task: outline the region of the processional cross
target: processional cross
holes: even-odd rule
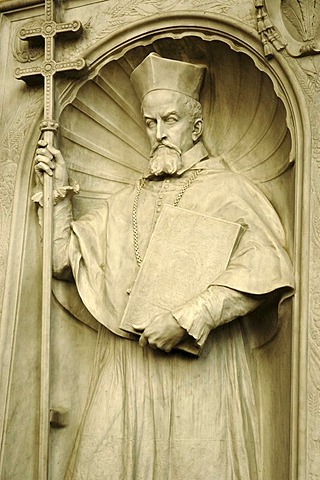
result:
[[[24,68],[17,68],[15,72],[16,78],[21,79],[30,84],[35,83],[40,79],[44,78],[44,117],[40,127],[43,134],[43,139],[49,144],[54,145],[54,138],[58,128],[58,124],[55,119],[55,76],[56,72],[73,71],[80,71],[84,69],[86,63],[82,58],[74,61],[65,61],[59,62],[55,60],[55,42],[57,34],[64,34],[70,36],[79,35],[82,30],[82,25],[78,20],[66,23],[59,23],[55,22],[54,7],[55,0],[45,0],[45,19],[41,26],[32,28],[22,28],[19,33],[20,38],[30,42],[40,40],[44,41],[44,60],[41,65]],[[42,322],[41,345],[41,376],[40,399],[39,434],[39,455],[38,480],[47,480],[49,476],[48,466],[49,452],[50,408],[50,342],[52,267],[52,240],[53,186],[52,177],[44,174],[43,197],[43,256],[42,289]]]

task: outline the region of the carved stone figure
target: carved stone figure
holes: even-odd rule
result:
[[[185,479],[257,480],[261,478],[260,463],[259,421],[255,388],[255,372],[242,318],[257,309],[265,310],[293,288],[293,274],[281,223],[271,204],[255,185],[242,175],[230,171],[221,158],[214,158],[209,155],[201,139],[203,124],[199,95],[205,71],[203,67],[150,54],[132,73],[131,80],[142,104],[142,112],[151,146],[149,167],[140,181],[111,196],[101,208],[73,221],[70,193],[78,187],[69,184],[66,165],[60,151],[41,141],[36,156],[36,171],[41,181],[44,173],[54,176],[56,193],[53,264],[55,276],[62,279],[74,280],[83,303],[100,324],[94,372],[87,405],[67,474],[66,479],[142,480]],[[241,226],[242,234],[235,244],[227,267],[201,291],[172,310],[166,310],[148,323],[136,327],[140,337],[122,330],[119,326],[155,227],[165,204],[171,205]],[[188,339],[201,351],[199,357],[185,354],[177,347]],[[197,248],[184,261],[190,262],[190,277]],[[191,250],[186,237],[180,250]],[[155,285],[150,285],[150,296]]]

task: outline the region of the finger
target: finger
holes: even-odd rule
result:
[[[51,169],[52,169],[52,162],[44,156],[38,155],[35,158],[35,167],[37,168],[40,163],[43,165],[45,165]]]
[[[162,346],[162,347],[161,349],[167,353],[170,353],[173,347],[171,347],[173,346],[169,344],[169,345]]]
[[[154,350],[159,349],[161,349],[161,343],[152,335],[148,335],[145,330],[144,334],[144,337],[146,337],[148,344],[149,347]]]
[[[147,338],[143,335],[142,334],[139,340],[139,344],[141,347],[145,347],[148,343],[148,342]]]
[[[59,150],[52,146],[54,145],[48,145],[47,148],[50,153],[54,156],[57,163],[64,163],[64,160],[62,155],[60,151],[61,150]]]
[[[46,164],[47,165],[52,169],[56,168],[55,167],[55,165],[54,161],[50,160],[47,156],[38,154],[35,158],[35,163],[37,164],[41,162]]]
[[[165,341],[161,341],[159,342],[155,342],[155,344],[156,348],[157,348],[168,353],[172,350],[173,346],[172,342]]]
[[[172,348],[172,345],[169,343],[165,343],[167,344],[161,345],[160,350],[162,350],[167,353],[171,352]]]
[[[45,156],[49,159],[52,160],[54,157],[49,151],[47,148],[39,148],[36,150],[36,154],[38,155],[42,155]]]
[[[46,147],[48,144],[48,142],[43,139],[41,139],[38,141],[38,145],[41,147]]]
[[[52,170],[47,164],[43,162],[39,162],[35,167],[36,174],[40,177],[43,172],[47,173],[50,176],[54,175],[53,174]]]

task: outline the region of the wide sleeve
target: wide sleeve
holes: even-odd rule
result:
[[[198,295],[181,307],[174,310],[172,314],[181,327],[185,329],[189,335],[193,337],[199,347],[203,346],[211,330],[216,328],[237,318],[246,316],[262,304],[265,297],[262,295],[257,296],[247,295],[237,291],[224,287],[214,286],[210,286],[207,290]]]
[[[69,198],[66,198],[54,206],[54,213],[53,220],[54,224],[53,237],[53,250],[52,255],[53,275],[59,279],[67,279],[72,277],[69,259],[69,245],[71,233],[71,223],[73,219],[72,205]]]
[[[227,287],[245,293],[257,295],[265,294],[283,288],[294,289],[294,275],[292,263],[287,251],[287,244],[285,234],[279,218],[272,205],[257,187],[242,178],[242,182],[230,183],[231,192],[224,204],[220,205],[221,214],[227,215],[229,219],[244,226],[244,232],[232,254],[227,268],[219,277],[213,280],[212,284]]]
[[[273,207],[256,186],[241,178],[231,177],[228,181],[228,195],[224,194],[219,199],[219,210],[215,212],[215,216],[225,220],[236,222],[244,227],[244,232],[234,250],[225,271],[211,282],[206,289],[172,312],[179,324],[189,332],[196,340],[198,344],[202,346],[211,330],[238,317],[243,317],[257,308],[273,292],[277,292],[277,298],[280,305],[281,299],[292,294],[294,286],[294,276],[292,263],[286,249],[286,241],[283,229],[278,216]],[[270,337],[275,333],[270,330],[268,334]],[[275,322],[273,331],[278,327]]]
[[[104,203],[101,207],[97,209],[92,213],[84,215],[78,220],[71,223],[71,234],[68,253],[74,279],[80,296],[90,313],[101,323],[105,323],[107,300],[107,295],[105,281],[105,269],[107,238],[106,237],[108,212],[108,204]]]
[[[73,179],[69,177],[69,185],[57,187],[53,191],[53,237],[52,264],[53,274],[57,279],[70,280],[72,276],[69,259],[69,245],[71,233],[71,223],[73,219],[73,214],[71,198],[74,194],[78,194],[80,190],[79,184]],[[41,237],[43,233],[43,185],[39,182],[34,191],[31,200],[38,205],[38,216],[41,229]]]

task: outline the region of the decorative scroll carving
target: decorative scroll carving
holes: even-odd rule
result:
[[[313,198],[312,207],[312,218],[310,223],[312,226],[312,239],[310,255],[311,272],[310,301],[310,321],[308,342],[309,346],[308,373],[308,414],[309,418],[308,427],[308,456],[309,460],[308,471],[310,480],[319,480],[320,464],[320,413],[318,408],[320,401],[320,382],[319,378],[320,364],[320,296],[319,292],[320,272],[320,265],[319,261],[320,255],[320,141],[318,112],[320,101],[320,96],[317,89],[317,95],[314,95],[312,104],[310,107],[314,118],[313,125],[313,154],[312,179],[312,194]]]
[[[310,112],[312,115],[313,109],[313,103],[319,94],[320,92],[320,56],[309,56],[301,57],[298,59],[294,58],[288,54],[285,49],[284,54],[287,61],[298,80],[304,95],[310,107]],[[318,121],[316,116],[314,119],[316,126]]]
[[[254,28],[256,27],[256,19],[254,6],[248,3],[244,4],[241,0],[181,0],[177,1],[171,0],[109,0],[106,6],[103,2],[101,5],[97,4],[93,14],[83,24],[82,39],[76,41],[66,38],[64,41],[64,48],[59,51],[59,57],[63,62],[83,55],[84,51],[92,46],[107,35],[128,24],[146,17],[153,16],[165,12],[184,11],[205,11],[209,13],[228,15],[232,18],[239,20],[248,25]],[[13,56],[21,63],[33,62],[43,56],[43,48],[37,46],[37,44],[32,44],[28,46],[27,42],[19,38],[17,31],[12,46]],[[22,29],[31,30],[39,30],[42,23],[40,19],[35,19],[24,24]]]
[[[320,2],[312,0],[284,0],[281,2],[282,16],[285,24],[297,40],[304,43],[301,47],[301,55],[305,54],[319,52],[320,50],[319,37],[320,29],[319,31],[320,13]]]
[[[13,36],[13,40],[12,51],[14,57],[18,62],[23,63],[27,63],[32,62],[39,59],[44,55],[43,48],[34,44],[29,46],[28,42],[20,38],[18,34],[18,30],[17,29]],[[42,22],[38,19],[35,19],[24,24],[24,28],[29,29],[37,29]]]
[[[0,307],[2,302],[3,289],[7,259],[8,241],[10,230],[15,179],[17,168],[25,138],[30,127],[30,123],[41,106],[42,93],[36,90],[31,90],[25,95],[26,101],[21,102],[14,115],[3,133],[0,154],[0,166],[2,173],[0,180]]]
[[[125,0],[115,1],[113,0],[108,2],[108,7],[102,11],[98,12],[93,18],[91,24],[100,29],[100,38],[127,23],[144,17],[164,13],[162,12],[183,11],[195,11],[202,10],[209,13],[226,14],[238,19],[242,19],[249,23],[254,24],[254,12],[250,5],[246,5],[240,0],[177,0]]]
[[[296,57],[318,53],[320,52],[320,4],[319,0],[266,0],[260,2],[262,5],[264,2],[271,21],[281,35],[287,42],[286,48],[289,54]]]
[[[307,370],[307,384],[308,388],[306,400],[307,404],[307,444],[308,458],[305,467],[305,473],[307,480],[320,480],[320,413],[318,407],[320,399],[320,381],[319,377],[320,365],[320,297],[319,292],[320,272],[320,153],[319,111],[320,105],[320,56],[306,56],[298,58],[293,58],[286,51],[285,56],[301,87],[308,105],[312,128],[312,160],[311,181],[311,241],[309,257],[310,265],[310,278],[309,291],[305,293],[304,301],[309,302],[308,346],[308,356],[306,360]]]
[[[2,281],[4,279],[5,271],[7,260],[7,243],[11,220],[12,200],[14,188],[14,184],[16,169],[13,165],[8,165],[5,169],[3,176],[1,176],[0,181],[0,302],[3,294],[2,289],[3,288]]]
[[[15,110],[15,113],[4,131],[2,139],[2,151],[0,157],[0,163],[4,166],[9,164],[13,165],[17,165],[19,161],[22,147],[24,142],[25,136],[30,126],[30,120],[32,120],[35,114],[40,109],[42,94],[38,89],[30,89],[25,95],[26,101],[20,103],[19,107]]]
[[[312,283],[310,291],[310,331],[308,340],[309,346],[309,361],[308,370],[309,374],[308,383],[308,415],[309,419],[308,426],[308,472],[310,480],[317,480],[320,478],[319,474],[320,470],[320,412],[319,408],[320,400],[320,387],[319,380],[320,358],[320,296],[315,286],[319,285],[320,277],[320,267],[317,263],[316,259],[320,257],[320,250],[319,246],[320,234],[319,202],[316,199],[316,206],[317,212],[312,220],[316,223],[313,229],[313,242],[311,250],[314,265],[311,280]]]
[[[256,22],[254,6],[248,2],[245,4],[240,0],[167,0],[111,0],[107,2],[107,6],[103,3],[101,8],[96,7],[94,15],[90,16],[86,22],[83,22],[83,38],[81,42],[67,42],[66,46],[61,53],[61,59],[67,59],[82,55],[84,50],[91,47],[107,35],[132,22],[140,20],[144,18],[163,14],[163,12],[169,12],[203,11],[210,13],[228,15],[232,18],[239,20],[255,29]]]

